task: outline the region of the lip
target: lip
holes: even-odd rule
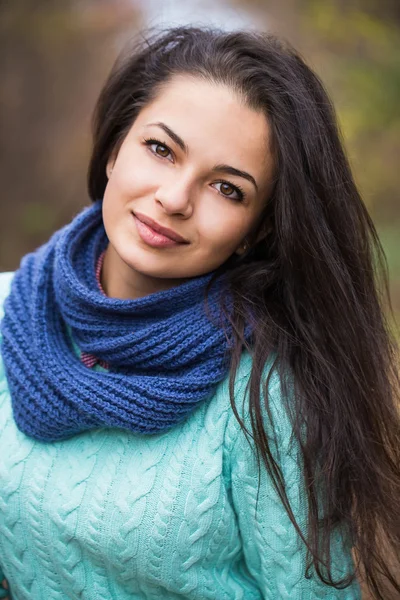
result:
[[[168,228],[164,227],[160,225],[155,221],[149,217],[140,213],[136,212],[132,213],[137,219],[143,223],[151,228],[154,232],[158,233],[175,242],[182,243],[190,243],[186,239],[181,236],[176,232]]]

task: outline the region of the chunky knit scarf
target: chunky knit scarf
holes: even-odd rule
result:
[[[14,419],[19,429],[29,436],[42,441],[49,442],[67,438],[85,430],[102,427],[117,427],[145,434],[161,432],[184,420],[200,403],[211,397],[217,385],[226,375],[229,368],[230,331],[222,319],[219,301],[223,287],[223,278],[212,286],[206,310],[204,300],[205,287],[212,274],[196,277],[173,288],[133,300],[113,299],[102,294],[98,287],[95,272],[96,261],[108,242],[102,222],[102,202],[98,201],[74,218],[70,224],[56,232],[47,243],[34,252],[25,256],[13,279],[10,294],[5,303],[5,315],[2,322],[2,353],[12,400]],[[109,364],[108,372],[93,371],[82,363],[73,348],[72,338],[82,351],[93,355]]]

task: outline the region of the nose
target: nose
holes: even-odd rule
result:
[[[177,175],[161,185],[158,188],[155,195],[155,201],[161,205],[166,213],[169,214],[179,215],[185,218],[189,218],[193,211],[193,204],[192,200],[193,192],[191,184],[188,179],[183,177],[181,173]]]

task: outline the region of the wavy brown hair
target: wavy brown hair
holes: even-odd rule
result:
[[[396,345],[387,320],[394,315],[390,302],[386,259],[375,228],[356,187],[339,134],[334,110],[322,83],[293,48],[267,33],[242,31],[226,32],[210,27],[177,27],[142,37],[130,52],[117,61],[102,91],[94,115],[94,146],[88,174],[89,193],[93,200],[103,197],[106,184],[106,165],[112,151],[119,147],[141,108],[155,98],[174,75],[186,74],[231,87],[253,109],[263,112],[271,128],[276,169],[274,186],[257,227],[249,234],[250,247],[242,257],[233,256],[214,273],[227,275],[233,311],[226,313],[235,333],[230,378],[231,405],[244,431],[254,439],[260,465],[260,456],[292,521],[308,548],[308,570],[313,564],[319,577],[329,586],[344,587],[354,579],[355,573],[335,582],[330,566],[332,533],[339,523],[349,530],[355,553],[375,599],[392,599],[394,591],[400,592],[400,585],[387,559],[386,545],[395,556],[400,556],[400,454],[398,398],[399,382]],[[263,415],[268,411],[268,380],[263,380],[264,366],[272,354],[282,382],[283,398],[288,397],[284,373],[292,373],[294,382],[293,401],[287,407],[302,457],[304,481],[308,502],[308,533],[304,537],[292,512],[286,493],[284,478],[268,444]],[[233,386],[244,347],[252,354],[252,369],[249,384],[249,410],[252,432],[247,430],[236,409]],[[245,326],[252,319],[257,332],[249,345],[245,339]],[[260,395],[260,383],[266,393]]]

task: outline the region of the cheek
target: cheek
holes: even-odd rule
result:
[[[120,193],[130,193],[135,196],[143,190],[147,190],[151,186],[155,179],[154,175],[154,171],[145,164],[137,164],[133,167],[124,167],[117,182]]]
[[[106,231],[108,237],[110,237],[110,234],[113,228],[116,215],[115,204],[113,201],[111,185],[108,183],[104,194],[102,206],[102,215],[104,227]]]
[[[117,172],[114,172],[107,184],[103,199],[103,221],[107,234],[112,233],[116,227],[119,227],[127,210],[128,203],[133,198],[133,186],[127,187],[125,181],[122,181]]]
[[[234,251],[245,235],[248,229],[247,222],[240,208],[234,206],[232,211],[222,207],[215,207],[214,205],[213,209],[198,215],[197,227],[201,243],[209,245],[213,250],[230,251]]]
[[[116,201],[124,203],[125,201],[148,193],[149,188],[153,187],[157,177],[157,172],[148,157],[139,149],[133,152],[121,152],[118,156],[114,168],[113,173],[108,185],[110,193]]]

